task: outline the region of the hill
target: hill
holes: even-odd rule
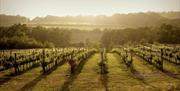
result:
[[[141,13],[136,13],[120,14],[118,13],[111,16],[100,15],[98,16],[55,16],[49,15],[45,17],[36,17],[32,20],[30,21],[28,18],[20,16],[14,16],[4,15],[0,15],[0,24],[1,26],[14,24],[15,23],[24,23],[28,24],[32,26],[42,25],[43,26],[48,26],[53,27],[51,26],[60,27],[66,27],[71,28],[73,25],[73,28],[82,27],[90,27],[97,28],[101,27],[108,28],[115,28],[115,27],[119,28],[120,27],[118,26],[127,28],[128,27],[135,27],[154,26],[158,26],[164,23],[176,25],[180,25],[180,12],[145,12],[147,13],[139,12]]]
[[[9,15],[1,14],[0,17],[0,26],[7,26],[19,23],[28,23],[30,20],[26,17],[21,16],[17,15],[18,16]]]

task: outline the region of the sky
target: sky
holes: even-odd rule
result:
[[[33,18],[37,16],[42,17],[49,15],[61,16],[65,16],[69,15],[69,16],[88,15],[111,15],[115,13],[125,13],[142,12],[155,11],[155,12],[174,11],[180,11],[180,0],[0,0],[0,14],[15,15],[19,15],[28,17],[32,19]]]

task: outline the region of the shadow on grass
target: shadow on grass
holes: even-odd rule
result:
[[[40,75],[36,78],[27,84],[23,87],[18,90],[19,91],[31,91],[34,86],[40,81],[44,78],[45,78],[55,70],[59,67],[58,66],[64,65],[63,64],[66,62],[64,61],[63,61],[59,63],[59,65],[51,70],[46,73],[44,73]]]
[[[108,69],[107,64],[103,64],[105,65],[100,66],[101,72],[100,71],[101,75],[100,78],[101,82],[103,85],[105,89],[105,91],[109,91],[108,88],[108,77],[107,72],[108,74]]]
[[[1,85],[6,82],[10,80],[16,76],[4,76],[0,78],[0,85]]]
[[[17,91],[27,91],[27,90],[31,91],[33,86],[35,86],[37,83],[38,82],[47,76],[48,74],[42,74],[27,84],[19,90]],[[49,73],[50,74],[50,73]]]
[[[89,58],[85,60],[80,62],[76,69],[76,72],[75,73],[70,75],[68,79],[65,81],[63,85],[59,91],[70,91],[69,87],[74,81],[81,72],[85,64],[88,60],[90,57]]]
[[[176,64],[173,63],[167,60],[163,60],[163,66],[164,68],[162,72],[170,77],[177,79],[179,79],[180,81],[180,68],[179,70],[180,66],[180,65]],[[174,72],[174,68],[175,69],[177,72]],[[170,68],[168,68],[169,66]],[[171,68],[172,66],[173,68]]]
[[[156,70],[160,71],[166,75],[170,77],[175,79],[179,79],[180,81],[180,73],[175,73],[171,71],[166,69],[166,68],[163,67],[163,70],[157,68],[150,64],[141,57],[140,57],[137,55],[136,54],[137,57],[144,61],[144,63],[151,66],[152,67],[147,66],[152,69],[151,67],[156,68]],[[169,64],[174,64],[170,66],[180,66],[175,64],[168,62],[170,61],[164,60],[165,61]]]
[[[158,88],[146,82],[144,76],[139,72],[132,66],[131,70],[130,68],[132,75],[132,77],[136,79],[140,82],[144,84],[145,85],[149,86],[155,89],[159,89]]]
[[[40,65],[37,65],[33,66],[29,68],[26,70],[22,71],[19,73],[18,74],[12,73],[7,74],[0,78],[0,85],[2,85],[2,84],[7,82],[12,79],[18,75],[21,75],[28,71],[32,70],[34,68],[38,67]]]
[[[127,70],[127,71],[131,72],[129,73],[131,77],[135,79],[141,83],[143,83],[143,85],[146,85],[156,89],[158,88],[146,82],[145,83],[145,79],[143,75],[141,75],[141,73],[137,70],[135,68],[133,64],[129,67],[126,65],[124,61],[120,58],[121,59],[121,61],[119,61],[119,64],[124,64]],[[116,57],[120,57],[120,56],[116,56]],[[116,58],[118,59],[120,59],[118,58]]]
[[[131,66],[130,70],[133,75],[133,77],[143,82],[144,82],[144,77],[140,74],[141,73],[137,71],[133,66],[132,64],[132,68]]]
[[[180,81],[180,73],[178,74],[176,74],[172,72],[165,69],[164,68],[162,72],[168,76],[172,78],[179,79]]]

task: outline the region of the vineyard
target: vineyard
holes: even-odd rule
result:
[[[180,0],[138,0],[138,2],[133,0],[0,0],[0,91],[180,91]]]
[[[111,49],[99,48],[100,49],[90,48],[62,48],[30,49],[8,50],[0,50],[0,90],[3,91],[133,91],[162,91],[180,91],[180,46],[164,45],[147,44],[145,45],[123,46],[115,47]]]

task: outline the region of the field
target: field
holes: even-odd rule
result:
[[[0,91],[180,91],[180,0],[156,0],[152,1],[148,0],[138,0],[138,2],[133,0],[0,0]]]
[[[0,84],[0,90],[3,91],[180,91],[180,70],[179,59],[177,59],[175,53],[179,58],[179,54],[173,52],[174,58],[178,61],[172,61],[164,59],[163,60],[162,68],[156,61],[154,56],[151,60],[155,60],[151,63],[145,60],[146,56],[143,57],[138,55],[137,52],[141,50],[141,48],[134,47],[130,50],[130,47],[118,47],[120,48],[115,48],[111,51],[107,51],[104,49],[97,50],[99,49],[74,48],[54,49],[41,49],[19,50],[14,50],[4,51],[0,54],[6,56],[1,56],[1,61],[5,61],[1,63]],[[16,63],[16,67],[14,62],[12,66],[5,67],[3,64],[7,63],[7,58],[15,58],[11,55],[15,55]],[[148,51],[143,50],[144,53],[148,55]],[[158,51],[156,51],[156,57],[158,55]],[[131,52],[132,49],[134,50],[132,55]],[[155,54],[151,51],[151,55]],[[20,57],[25,54],[27,56]],[[29,59],[31,61],[23,61]],[[70,62],[73,58],[75,60]],[[158,50],[157,46],[152,49],[157,48]],[[76,64],[73,70],[74,64]],[[133,60],[132,62],[128,60]],[[32,62],[38,62],[36,63]],[[71,71],[74,70],[74,72]]]
[[[35,24],[27,23],[28,26],[35,27],[38,25],[38,26],[42,26],[48,28],[53,28],[51,27],[60,28],[68,28],[72,29],[70,28],[75,29],[86,30],[101,29],[122,29],[126,27],[124,26],[119,25],[117,24],[118,25],[113,24],[115,25],[111,24],[98,24],[100,25],[96,24]]]

